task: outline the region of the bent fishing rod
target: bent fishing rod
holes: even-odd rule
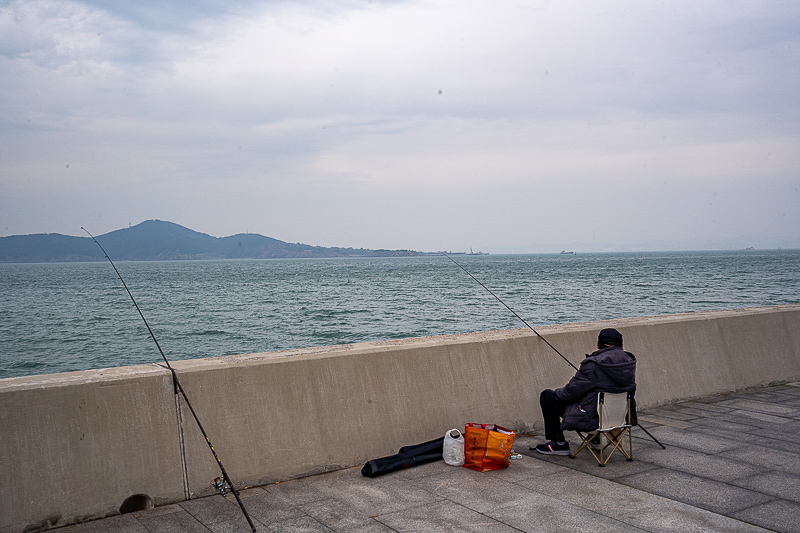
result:
[[[167,369],[171,372],[175,394],[181,394],[216,461],[225,481],[231,489],[240,508],[253,532],[257,531],[241,500],[238,492],[225,469],[200,421],[179,381],[177,374],[171,365],[136,301],[133,295],[111,258],[96,238],[85,228],[81,227],[92,239],[98,246],[109,261],[143,321],[149,333],[166,365]]]
[[[551,348],[575,370],[579,369],[571,362],[565,356],[540,334],[526,321],[517,313],[472,274],[445,252],[440,252],[468,275],[510,311],[542,340]]]
[[[565,356],[540,334],[526,321],[517,313],[479,280],[463,266],[446,253],[442,251],[440,253],[449,259],[495,298],[499,302],[510,311],[563,359],[574,369],[577,371],[579,369],[571,362]],[[642,426],[637,424],[647,435],[663,449],[667,448],[648,431]]]

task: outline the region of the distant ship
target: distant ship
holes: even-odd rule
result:
[[[565,251],[563,250],[559,253],[563,255],[575,254],[575,252],[573,251]]]
[[[478,251],[480,252],[473,252],[472,248],[470,248],[470,252],[469,253],[463,252],[447,252],[448,255],[476,255],[480,256],[485,255],[490,255],[489,253]]]

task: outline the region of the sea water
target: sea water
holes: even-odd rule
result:
[[[419,257],[147,262],[119,262],[115,263],[167,357],[174,360],[466,332],[525,327],[523,323],[449,258],[440,255]],[[535,328],[542,325],[628,317],[794,303],[800,303],[800,250],[761,251],[512,255],[456,255],[451,257]],[[157,362],[162,359],[143,321],[109,262],[94,263],[0,264],[0,378]]]

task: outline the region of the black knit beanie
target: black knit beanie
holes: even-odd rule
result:
[[[621,334],[616,329],[610,328],[605,329],[601,330],[598,337],[598,341],[600,344],[617,346],[621,347],[623,344],[623,339]]]

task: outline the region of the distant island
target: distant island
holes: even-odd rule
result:
[[[148,261],[234,259],[369,257],[397,257],[430,255],[430,253],[407,250],[400,250],[324,247],[295,243],[289,243],[257,234],[246,233],[219,238],[195,231],[171,222],[156,220],[149,220],[131,227],[95,236],[113,260]],[[89,237],[78,237],[59,234],[33,234],[0,237],[0,263],[86,262],[106,260],[100,249]]]

